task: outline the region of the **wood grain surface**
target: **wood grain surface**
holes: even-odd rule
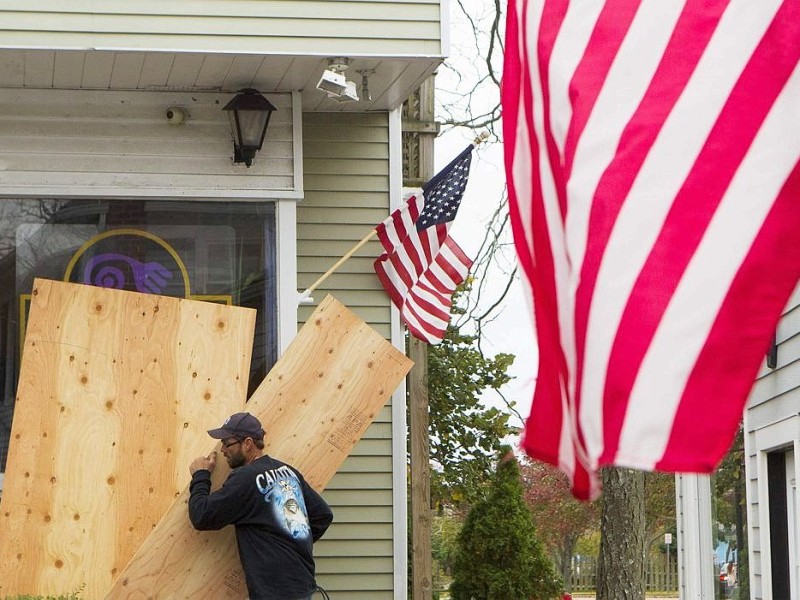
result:
[[[207,448],[207,429],[244,406],[255,322],[255,310],[39,279],[34,282],[19,382],[0,515],[0,597],[20,593],[55,595],[81,590],[81,599],[104,598],[113,582],[188,483],[187,462]]]
[[[260,418],[266,431],[265,452],[296,467],[316,489],[322,490],[339,468],[378,412],[411,368],[411,361],[359,318],[331,296],[327,296],[305,324],[289,347],[247,403],[247,410]],[[247,594],[235,544],[233,526],[214,532],[195,532],[188,519],[188,487],[145,542],[125,569],[108,595],[108,599],[205,599],[246,598]],[[221,454],[212,476],[212,488],[217,489],[227,476],[229,469]],[[214,448],[210,438],[206,454]]]

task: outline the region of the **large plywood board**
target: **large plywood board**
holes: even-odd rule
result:
[[[46,280],[34,281],[0,512],[0,597],[23,593],[53,595],[81,590],[81,598],[104,598],[115,579],[189,482],[187,462],[207,449],[207,430],[244,405],[255,322],[255,310]]]
[[[412,364],[409,359],[334,298],[328,295],[311,316],[290,346],[247,403],[247,409],[261,419],[266,431],[266,452],[297,467],[315,489],[321,490],[336,472],[375,416],[405,376]],[[245,598],[247,594],[231,527],[215,532],[195,532],[188,519],[188,493],[186,489],[119,577],[108,599],[207,599]],[[218,488],[230,472],[221,456],[212,475],[212,487]]]

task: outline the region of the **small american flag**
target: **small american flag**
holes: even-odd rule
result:
[[[385,252],[374,262],[375,270],[383,286],[398,309],[411,334],[427,343],[436,344],[442,340],[449,322],[453,291],[465,280],[472,262],[447,233],[461,202],[467,182],[474,145],[471,145],[420,189],[404,199],[403,205],[377,226],[376,231]]]
[[[729,448],[778,319],[800,276],[800,23],[799,0],[582,0],[509,0],[502,97],[506,167],[515,244],[532,299],[539,349],[537,384],[522,444],[530,455],[557,465],[571,477],[574,495],[588,499],[600,493],[595,471],[606,464],[672,472],[712,472]]]

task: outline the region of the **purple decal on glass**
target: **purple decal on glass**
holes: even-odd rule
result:
[[[125,255],[114,253],[104,253],[95,256],[88,260],[84,269],[83,283],[107,288],[124,289],[129,274],[137,291],[147,293],[160,294],[165,288],[168,281],[174,275],[166,268],[156,261],[144,263]]]

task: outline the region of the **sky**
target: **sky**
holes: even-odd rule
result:
[[[498,103],[499,90],[495,83],[486,79],[486,57],[490,55],[488,32],[495,17],[495,4],[484,0],[461,0],[450,3],[450,48],[448,60],[437,71],[436,82],[437,120],[442,121],[451,115],[480,115],[491,110]],[[482,347],[487,354],[510,353],[517,357],[508,372],[514,379],[503,390],[505,397],[516,402],[516,408],[524,420],[528,415],[535,382],[538,358],[534,328],[521,282],[518,275],[495,320],[486,327]],[[505,185],[502,143],[492,138],[478,146],[474,152],[468,184],[457,216],[450,230],[452,237],[471,258],[475,257],[486,232],[487,224],[503,197]],[[483,131],[464,128],[445,129],[436,140],[434,156],[436,172],[445,166]],[[487,273],[491,289],[501,289],[507,281],[506,273],[514,267],[516,260],[509,227],[505,254],[496,266]],[[492,56],[495,73],[501,73],[501,48],[495,44]],[[493,394],[486,394],[484,401],[499,406],[499,399]],[[512,417],[512,425],[522,426],[522,422]],[[469,19],[463,14],[462,7],[469,13]],[[481,34],[475,37],[473,25]],[[495,132],[500,133],[500,125],[496,123]],[[495,298],[488,298],[490,305]]]
[[[485,330],[484,350],[492,355],[502,352],[514,354],[516,358],[509,372],[515,379],[503,389],[506,398],[515,400],[517,409],[524,419],[528,414],[535,381],[538,354],[532,321],[520,279],[518,274],[510,291],[503,303],[498,317]],[[470,175],[467,186],[459,211],[450,231],[452,237],[470,257],[474,259],[486,231],[487,224],[502,198],[505,184],[502,143],[494,143],[480,146],[473,157]],[[442,168],[469,144],[477,136],[469,130],[451,130],[438,138],[435,144],[435,171]],[[502,261],[503,265],[497,265],[486,274],[491,280],[490,287],[496,290],[506,284],[506,272],[516,261],[516,256],[510,245]],[[487,396],[486,402],[494,403],[492,396]],[[510,229],[507,233],[507,242],[511,243]],[[522,426],[521,422],[514,420],[513,425]]]

